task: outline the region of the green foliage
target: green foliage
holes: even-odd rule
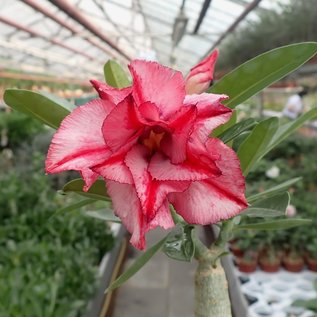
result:
[[[313,9],[317,6],[315,0],[304,0],[306,1],[291,0],[289,4],[280,5],[276,11],[270,10],[262,10],[257,12],[259,19],[255,20],[249,20],[244,26],[239,28],[229,36],[227,38],[220,47],[221,52],[217,66],[221,69],[228,69],[235,67],[248,60],[264,52],[279,46],[304,41],[315,41],[317,32],[317,11]]]
[[[110,86],[118,88],[123,88],[128,86],[131,84],[129,78],[128,80],[127,74],[118,63],[112,60],[109,60],[104,66],[104,74],[105,80]]]
[[[8,147],[13,149],[20,145],[24,142],[28,142],[35,135],[40,132],[44,129],[42,124],[26,115],[15,111],[7,113],[1,113],[0,120],[0,131],[5,130],[8,138]]]
[[[53,128],[57,129],[62,121],[70,112],[68,109],[71,108],[70,104],[65,100],[54,96],[53,98],[51,94],[36,93],[28,90],[11,89],[7,89],[4,94],[4,102],[12,108],[18,111],[31,116],[35,118],[41,122]]]
[[[60,208],[61,203],[40,167],[43,163],[41,158],[33,159],[33,166],[29,166],[23,171],[11,170],[4,174],[0,174],[0,221],[0,316],[18,317],[23,316],[48,317],[77,317],[82,315],[86,308],[89,300],[94,294],[98,285],[98,264],[104,253],[112,248],[114,241],[105,223],[86,217],[79,213],[74,214],[70,213],[55,214],[55,210]]]

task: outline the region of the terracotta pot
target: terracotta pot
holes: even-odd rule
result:
[[[300,257],[293,259],[295,258],[291,258],[285,257],[283,259],[283,265],[286,270],[292,272],[300,272],[304,267],[304,260]]]
[[[269,261],[268,259],[264,257],[265,258],[260,258],[259,263],[260,268],[264,271],[267,272],[274,273],[272,272],[277,272],[279,269],[281,264],[281,260],[278,258],[277,258],[273,261]]]
[[[244,253],[236,244],[232,243],[229,248],[232,253],[237,257],[242,257]]]
[[[257,267],[257,265],[256,261],[252,262],[245,261],[242,259],[239,261],[237,261],[238,268],[240,272],[248,273],[252,273],[252,272],[256,271]]]
[[[308,255],[307,254],[305,261],[306,259],[306,262],[308,269],[312,271],[317,272],[317,259],[315,259],[311,257]]]

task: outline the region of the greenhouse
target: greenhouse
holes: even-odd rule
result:
[[[0,317],[306,317],[317,317],[317,2],[312,0],[1,0],[0,16]]]

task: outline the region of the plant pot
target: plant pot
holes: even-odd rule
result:
[[[253,262],[245,261],[242,259],[241,259],[237,261],[237,265],[240,272],[247,273],[251,273],[256,271],[257,267],[257,262],[255,261]]]
[[[241,250],[239,246],[238,246],[234,243],[232,243],[229,248],[232,253],[237,257],[239,257],[239,258],[243,256],[244,252]]]
[[[312,256],[307,255],[305,261],[306,259],[306,262],[308,269],[312,271],[317,272],[317,259],[310,257]]]
[[[291,258],[285,257],[283,260],[283,265],[286,270],[292,272],[300,272],[304,267],[304,261],[301,257],[295,258]]]
[[[279,271],[280,265],[281,265],[281,261],[279,258],[275,258],[274,261],[270,260],[266,258],[260,258],[259,263],[260,268],[264,271],[267,272],[271,273]]]

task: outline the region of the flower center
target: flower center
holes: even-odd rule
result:
[[[165,133],[166,132],[156,133],[152,131],[154,130],[151,130],[149,135],[148,138],[144,139],[143,142],[143,143],[151,152],[159,149],[160,145],[160,143]]]

